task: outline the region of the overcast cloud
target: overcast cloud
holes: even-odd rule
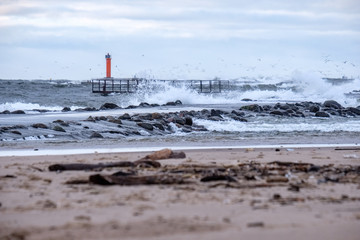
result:
[[[224,79],[246,76],[289,76],[295,70],[317,72],[323,76],[340,76],[344,75],[356,77],[360,76],[360,2],[356,0],[313,0],[293,1],[283,0],[261,1],[229,0],[199,0],[195,1],[179,0],[77,1],[64,0],[60,1],[38,0],[27,1],[23,0],[2,0],[0,4],[0,79],[78,79],[83,80],[105,76],[105,61],[104,56],[108,51],[113,57],[113,77],[122,77],[136,76],[173,79],[210,78],[219,77]]]

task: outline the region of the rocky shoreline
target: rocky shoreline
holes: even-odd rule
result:
[[[214,109],[204,109],[200,111],[183,111],[164,113],[160,113],[153,110],[148,113],[136,113],[131,115],[126,113],[120,115],[102,116],[92,116],[80,121],[70,121],[58,119],[50,123],[32,123],[28,125],[17,125],[0,127],[0,141],[32,140],[43,139],[73,139],[78,140],[82,139],[105,138],[111,139],[124,138],[131,136],[152,136],[173,134],[179,132],[187,133],[208,131],[207,126],[194,124],[194,119],[201,119],[218,122],[231,120],[244,122],[245,123],[256,117],[301,118],[315,118],[319,117],[325,119],[334,117],[347,118],[360,118],[360,106],[354,107],[345,107],[333,100],[328,100],[323,103],[305,102],[294,103],[258,104],[255,103],[228,110]],[[90,112],[108,110],[123,109],[113,103],[105,103],[98,109],[92,108],[77,109],[73,111],[86,111]],[[159,107],[159,104],[142,103],[137,106],[130,105],[124,109],[145,108],[150,108]],[[169,102],[162,106],[178,106],[183,104],[178,100],[174,102]],[[20,114],[26,112],[19,110],[14,112],[2,112],[2,114]],[[66,107],[62,110],[64,113],[72,110]],[[46,110],[38,110],[41,112],[46,112]]]

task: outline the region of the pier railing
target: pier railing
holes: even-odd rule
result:
[[[200,93],[220,93],[224,91],[228,91],[230,88],[230,81],[226,80],[216,80],[218,79],[210,80],[151,80],[139,78],[102,78],[98,79],[92,79],[92,92],[95,93],[109,94],[110,93],[134,93],[140,89],[152,89],[166,85],[176,87],[185,87],[192,90],[196,91]]]

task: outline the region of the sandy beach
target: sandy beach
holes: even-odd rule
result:
[[[83,170],[71,171],[49,171],[49,165],[74,163],[89,164],[124,162],[134,162],[147,156],[151,152],[80,154],[76,155],[12,156],[0,158],[0,239],[209,239],[218,239],[226,237],[238,239],[358,239],[360,232],[360,175],[359,171],[360,159],[360,148],[355,147],[332,148],[267,148],[192,150],[183,150],[187,157],[156,160],[161,166],[155,167],[144,164],[128,167],[109,167],[87,171]],[[158,176],[168,174],[181,178],[181,182],[149,184],[102,185],[89,181],[89,175],[108,176],[121,170],[121,174],[136,172],[136,176]]]

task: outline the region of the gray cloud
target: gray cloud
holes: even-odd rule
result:
[[[16,1],[1,1],[0,9],[0,50],[14,53],[23,58],[27,52],[18,49],[32,49],[31,53],[48,51],[58,55],[63,51],[77,51],[96,53],[110,50],[130,56],[141,56],[145,52],[154,59],[148,62],[136,58],[138,69],[133,66],[127,66],[130,74],[143,68],[158,68],[162,65],[174,65],[187,62],[191,59],[203,62],[204,68],[214,68],[215,63],[214,58],[221,57],[233,62],[265,56],[273,63],[276,59],[287,58],[290,52],[298,55],[296,64],[303,65],[308,64],[306,58],[318,59],[319,64],[322,63],[321,55],[331,54],[340,61],[346,57],[360,62],[360,13],[360,5],[357,0],[315,0],[293,1],[282,0],[266,1],[225,0],[171,1],[150,0],[92,1],[71,1],[39,0],[27,1],[20,0]],[[10,76],[16,71],[7,71],[6,64],[12,60],[0,55],[0,70]],[[167,54],[178,55],[161,63]],[[196,52],[197,56],[191,54]]]

